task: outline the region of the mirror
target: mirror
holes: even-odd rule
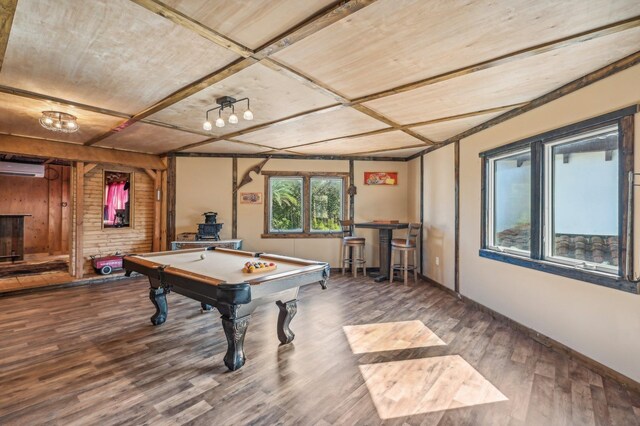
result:
[[[131,226],[131,202],[132,175],[131,173],[115,171],[104,171],[104,194],[103,217],[103,228],[122,228]]]

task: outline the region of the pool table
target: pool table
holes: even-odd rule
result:
[[[150,320],[154,326],[166,322],[168,311],[166,295],[172,291],[201,302],[202,311],[208,311],[215,307],[220,313],[228,345],[224,363],[232,371],[241,368],[245,362],[243,343],[252,312],[260,305],[275,302],[279,309],[277,335],[282,344],[290,343],[295,337],[288,325],[297,311],[297,294],[301,286],[318,283],[325,290],[330,271],[328,263],[270,254],[212,247],[208,249],[190,249],[125,256],[122,262],[128,276],[135,271],[148,277],[150,284],[149,298],[157,310]],[[242,269],[247,261],[262,261],[276,264],[276,269],[271,271],[247,273]]]

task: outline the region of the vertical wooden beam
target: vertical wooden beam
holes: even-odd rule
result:
[[[237,191],[238,167],[238,160],[236,156],[232,160],[232,189],[231,193],[232,199],[232,239],[237,239],[238,214],[238,195]]]
[[[162,171],[156,170],[154,176],[153,182],[154,192],[153,196],[154,198],[154,216],[153,214],[154,221],[152,245],[152,251],[161,251],[161,240],[162,234],[161,230],[162,218],[162,213],[161,213],[163,193],[162,188]]]
[[[455,249],[454,264],[455,271],[454,280],[454,290],[459,296],[460,290],[459,267],[460,230],[460,142],[459,140],[454,143],[454,170],[455,192],[454,210],[455,212],[455,236],[454,251]]]
[[[303,176],[303,227],[303,232],[307,233],[311,233],[311,207],[310,178],[309,176]]]
[[[349,220],[354,221],[355,219],[355,187],[355,175],[354,160],[349,160],[349,191],[348,189],[349,197]]]
[[[628,186],[632,185],[634,178],[629,179],[629,174],[634,172],[634,115],[629,115],[624,117],[620,121],[620,134],[622,138],[619,169],[621,186],[621,193],[619,209],[620,213],[620,219],[619,230],[621,237],[619,245],[619,266],[621,274],[627,275],[626,279],[633,279],[634,275],[634,236],[633,228],[634,208],[633,201],[634,197],[629,197],[629,192],[635,189]]]
[[[75,208],[76,217],[75,230],[75,274],[76,278],[81,279],[84,273],[83,232],[84,208],[84,162],[77,162],[75,170],[76,172]]]
[[[70,166],[62,166],[61,179],[62,179],[61,186],[61,237],[60,248],[63,253],[70,254],[69,243],[71,240],[71,216],[70,212],[71,208],[70,195]]]
[[[161,200],[160,223],[160,250],[163,251],[167,250],[168,246],[167,241],[167,215],[168,209],[167,198],[167,171],[163,170],[161,173]]]
[[[170,242],[175,240],[176,232],[176,160],[176,156],[172,154],[167,157],[167,189],[166,193],[167,201],[167,211],[166,221],[167,225],[166,238],[166,242],[167,248],[170,244]]]
[[[47,197],[47,251],[49,255],[53,255],[55,251],[56,238],[56,230],[54,229],[55,221],[55,217],[54,208],[60,208],[60,205],[54,207],[55,201],[53,200],[57,199],[57,195],[54,184],[55,180],[47,179],[48,196]],[[45,176],[47,176],[46,172],[49,166],[45,166]]]
[[[7,47],[10,33],[17,4],[17,0],[0,0],[0,70],[1,70]]]
[[[420,212],[419,210],[420,217],[420,222],[422,225],[419,232],[420,244],[419,254],[420,262],[419,269],[421,275],[424,275],[423,267],[424,259],[424,226],[425,228],[424,219],[424,155],[420,155]]]

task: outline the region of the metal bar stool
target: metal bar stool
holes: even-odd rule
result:
[[[405,239],[392,239],[391,244],[390,280],[391,284],[393,281],[395,269],[403,273],[404,283],[406,286],[408,282],[408,272],[413,270],[414,282],[417,282],[418,259],[417,258],[417,238],[422,225],[421,223],[410,223],[408,229],[407,235]],[[398,252],[400,255],[400,262],[394,265],[394,255]],[[409,266],[408,261],[409,254],[413,254],[413,264]]]
[[[347,265],[351,266],[353,277],[357,277],[357,270],[360,265],[362,267],[364,276],[366,276],[366,262],[364,258],[365,237],[354,237],[354,224],[352,220],[342,220],[341,222],[343,237],[341,241],[340,261],[342,268],[342,275],[344,275]]]

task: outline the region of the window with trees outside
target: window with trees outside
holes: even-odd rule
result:
[[[618,111],[507,145],[480,154],[483,164],[483,232],[480,256],[636,293],[638,285],[633,279],[630,243],[632,239],[631,230],[633,183],[633,107]]]
[[[340,222],[345,217],[346,207],[345,197],[348,174],[335,173],[275,172],[262,172],[266,176],[265,230],[263,237],[317,237],[340,236],[342,230]]]

